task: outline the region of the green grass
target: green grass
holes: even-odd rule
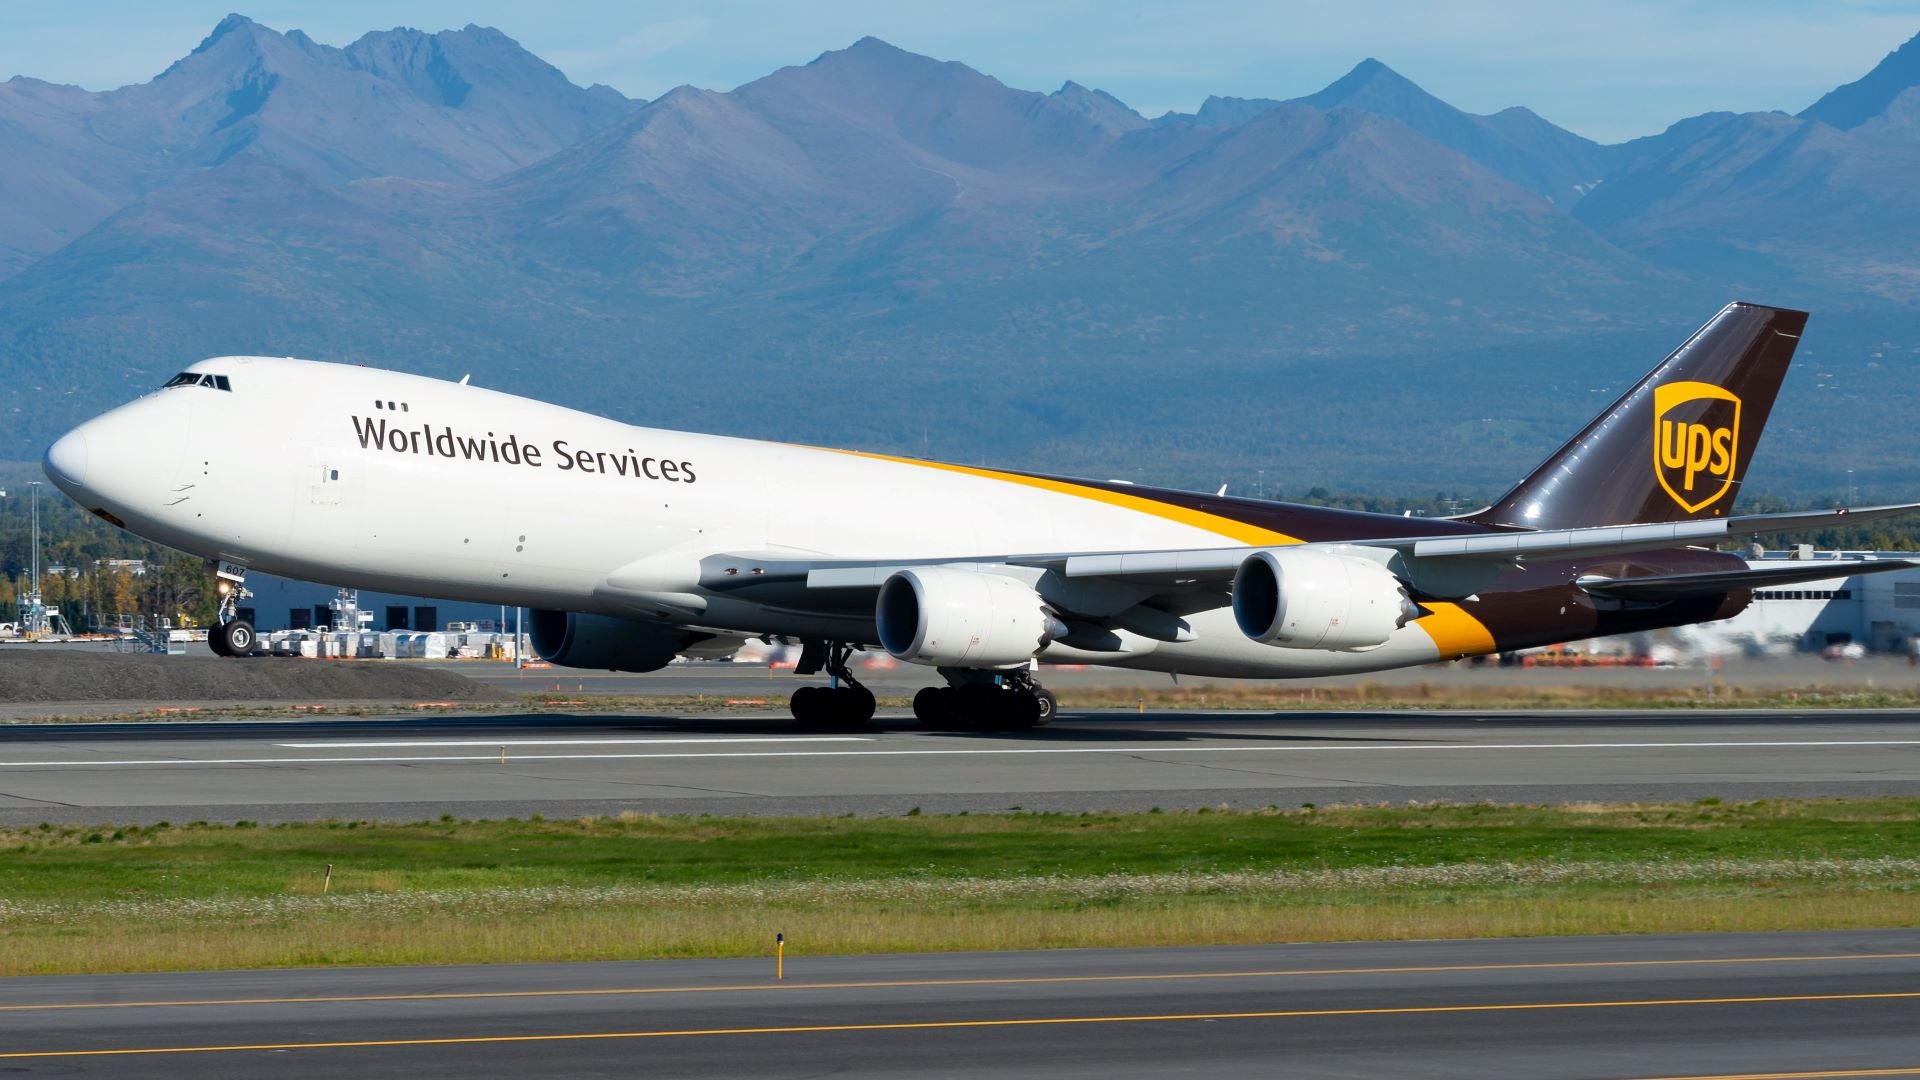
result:
[[[1240,942],[1329,938],[1917,925],[1920,914],[1920,799],[1564,807],[1425,806],[1091,815],[1015,814],[823,819],[662,818],[638,815],[560,821],[325,823],[279,826],[43,827],[0,832],[0,974],[326,963],[456,962],[754,954],[779,930],[814,952]]]
[[[640,816],[551,821],[437,821],[395,826],[337,822],[269,827],[192,826],[28,829],[0,832],[0,898],[73,900],[159,894],[197,897],[278,894],[332,862],[339,888],[364,875],[381,879],[383,889],[732,883],[799,878],[1062,876],[1511,862],[1797,857],[1920,857],[1920,799],[1802,803],[1568,808],[1461,805],[1156,814],[1015,814],[822,819]]]

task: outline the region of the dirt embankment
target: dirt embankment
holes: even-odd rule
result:
[[[512,700],[511,695],[450,672],[399,662],[365,661],[337,662],[275,658],[225,659],[209,655],[125,654],[40,646],[0,647],[0,704],[116,702],[290,702],[333,701],[402,702],[443,701],[480,703]]]

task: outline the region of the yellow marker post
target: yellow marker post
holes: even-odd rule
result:
[[[501,745],[499,749],[499,763],[502,765],[506,764],[507,756],[507,748],[505,745]]]
[[[325,871],[323,878],[323,894],[329,893],[331,878],[333,875],[333,864],[326,864]]]
[[[776,981],[782,981],[784,977],[784,932],[776,934]]]

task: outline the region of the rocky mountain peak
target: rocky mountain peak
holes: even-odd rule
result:
[[[1102,90],[1088,88],[1068,79],[1049,99],[1053,102],[1087,116],[1093,122],[1111,133],[1120,134],[1147,126],[1148,121],[1118,99]]]
[[[1886,56],[1862,78],[1836,88],[1800,114],[1800,118],[1818,121],[1843,130],[1851,130],[1882,114],[1906,91],[1920,85],[1920,33]]]

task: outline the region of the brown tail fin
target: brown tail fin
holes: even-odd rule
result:
[[[1468,517],[1472,521],[1540,529],[1556,529],[1680,521],[1728,515],[1806,321],[1808,313],[1744,303],[1729,304],[1639,382],[1492,506]]]

